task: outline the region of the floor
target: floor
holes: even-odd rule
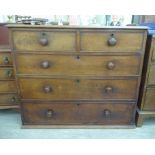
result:
[[[127,138],[130,139],[136,138],[137,139],[155,139],[155,119],[150,120],[146,120],[141,128],[129,129],[21,129],[21,122],[20,115],[18,112],[11,110],[0,110],[0,138],[3,139],[86,139],[84,138],[93,139],[114,139],[118,138],[123,139]]]

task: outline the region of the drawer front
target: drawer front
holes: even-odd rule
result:
[[[149,88],[146,90],[145,99],[144,105],[143,109],[146,110],[152,111],[155,110],[155,88],[153,89],[154,88]]]
[[[39,99],[60,100],[65,100],[92,99],[112,99],[110,100],[117,99],[136,99],[137,83],[138,79],[126,80],[101,80],[73,79],[34,79],[28,78],[30,79],[20,78],[19,81],[21,92],[21,94],[22,98],[27,99]]]
[[[132,119],[134,114],[134,104],[126,104],[106,103],[86,103],[82,104],[66,103],[36,103],[37,104],[31,103],[25,103],[21,106],[23,106],[23,124],[38,125],[57,125],[82,124],[92,124],[115,125],[129,125],[134,123]]]
[[[41,30],[39,31],[14,31],[13,34],[14,49],[24,51],[24,52],[27,51],[75,51],[76,43],[76,33],[72,31],[61,31],[45,32]]]
[[[18,98],[16,94],[0,94],[0,105],[15,105],[19,103],[19,102]]]
[[[12,65],[12,58],[11,53],[1,53],[0,51],[0,66],[8,66]]]
[[[16,86],[15,81],[0,81],[0,92],[16,92]]]
[[[50,75],[85,75],[106,76],[120,76],[135,75],[139,74],[139,69],[141,56],[99,56],[69,55],[65,56],[57,55],[43,55],[23,54],[19,54],[16,56],[17,64],[17,73],[20,74],[29,74]]]
[[[10,79],[14,79],[14,75],[13,68],[0,68],[0,79],[9,80]]]
[[[104,32],[100,31],[95,31],[93,32],[81,32],[81,50],[84,51],[96,51],[115,52],[133,52],[137,51],[142,50],[143,46],[143,41],[144,37],[143,32],[127,32],[120,31],[122,32],[108,31]]]
[[[155,85],[155,65],[151,65],[150,67],[148,79],[148,84],[151,85]]]

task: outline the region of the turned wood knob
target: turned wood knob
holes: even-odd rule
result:
[[[107,67],[110,71],[111,70],[115,68],[115,63],[111,61],[107,63]]]
[[[107,109],[106,108],[103,112],[103,113],[105,117],[109,117],[111,115],[111,111]]]
[[[6,72],[6,76],[10,78],[13,76],[13,71],[11,70],[7,70]]]
[[[49,61],[45,60],[47,61],[42,61],[40,65],[41,65],[42,68],[46,69],[50,67],[50,65]]]
[[[47,110],[46,115],[46,117],[50,118],[53,117],[53,110]]]
[[[108,40],[108,45],[111,46],[115,46],[117,42],[116,38],[115,38],[114,34],[111,34],[110,38]]]
[[[45,93],[48,93],[52,91],[52,87],[50,86],[44,86],[43,89]]]
[[[40,45],[44,46],[48,45],[48,41],[47,34],[45,33],[41,33],[39,40]]]
[[[11,99],[11,100],[14,104],[16,101],[16,97],[14,95]]]
[[[3,63],[6,65],[9,64],[9,58],[8,57],[4,57]]]
[[[105,92],[108,93],[108,94],[113,92],[113,88],[110,86],[106,86],[105,88]]]
[[[76,59],[80,59],[80,56],[78,55],[77,54]]]

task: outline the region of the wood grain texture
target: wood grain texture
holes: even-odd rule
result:
[[[31,79],[21,78],[20,80],[19,78],[19,83],[21,91],[21,95],[23,99],[37,99],[62,100],[66,100],[91,99],[103,99],[101,100],[107,99],[111,99],[115,100],[120,99],[131,99],[136,100],[136,95],[137,79],[127,80],[115,80],[117,79],[111,80],[94,80],[84,79],[86,80],[78,79]],[[44,89],[46,88],[44,87],[50,87],[50,92],[46,92]],[[109,90],[109,92],[108,93],[107,87],[109,87],[113,90]]]
[[[25,51],[53,51],[51,50],[58,51],[75,51],[76,47],[76,32],[64,32],[66,31],[58,32],[44,32],[44,30],[40,31],[17,31],[13,32],[14,46],[14,47],[16,50]],[[48,45],[44,46],[42,46],[39,42],[39,41],[41,37],[41,33],[47,33]]]
[[[16,89],[16,85],[15,81],[0,81],[0,92],[16,92],[17,90]]]
[[[147,39],[146,48],[143,70],[142,75],[142,79],[140,92],[139,96],[138,105],[139,108],[137,112],[137,126],[142,126],[144,120],[148,118],[154,118],[155,116],[155,80],[155,66],[154,62],[155,50],[155,36],[149,35]]]
[[[22,111],[23,125],[123,125],[134,125],[135,111],[139,89],[139,85],[141,78],[141,72],[143,60],[146,36],[146,28],[130,27],[120,28],[122,27],[110,27],[112,28],[102,27],[99,28],[95,27],[88,27],[56,26],[31,26],[21,25],[13,26],[9,26],[11,37],[10,36],[12,50],[14,51],[15,69],[16,78],[19,89]],[[115,46],[108,46],[112,43]]]
[[[116,32],[118,31],[112,32],[104,32],[104,34],[101,30],[101,32],[81,32],[81,50],[84,51],[91,51],[89,52],[100,51],[117,52],[134,52],[140,50],[142,50],[143,39],[143,33],[125,32]],[[116,45],[114,46],[108,46],[107,42],[109,39],[111,35],[112,34],[113,34],[117,41]]]
[[[13,93],[9,93],[5,94],[4,93],[0,93],[0,106],[8,105],[9,107],[9,105],[13,106],[19,104],[19,102],[17,94]]]
[[[83,104],[65,103],[55,103],[57,104],[51,103],[53,104],[47,103],[38,104],[30,103],[25,103],[21,106],[23,106],[23,124],[26,125],[26,124],[33,125],[62,125],[77,124],[82,125],[89,124],[89,125],[93,124],[112,125],[131,125],[135,122],[132,118],[134,106],[134,104],[111,104],[107,103],[101,104],[102,103],[96,104],[87,103]],[[51,117],[50,118],[47,114],[49,110],[53,111],[53,113]],[[105,111],[109,111],[109,115],[105,115]]]
[[[13,68],[9,67],[7,68],[0,68],[0,80],[14,80],[14,73]]]
[[[143,109],[144,110],[152,111],[155,110],[155,88],[147,88],[145,96],[145,103]]]
[[[155,60],[155,37],[152,41],[153,46],[152,44],[153,47],[152,48],[152,60]]]
[[[122,76],[139,75],[140,73],[140,65],[141,57],[139,56],[97,56],[91,55],[93,56],[87,55],[50,55],[22,54],[18,54],[17,56],[16,54],[17,72],[18,74],[45,75],[81,75],[102,76]],[[50,65],[46,68],[43,68],[42,65],[45,61],[46,62]],[[113,63],[114,67],[110,68],[107,66],[111,64],[109,63]]]
[[[154,64],[150,65],[150,66],[148,78],[148,85],[155,85],[155,64]]]
[[[7,27],[5,26],[0,26],[0,109],[4,109],[15,108],[20,107],[16,104],[18,104],[17,96],[16,91],[17,93],[15,78],[14,80],[13,63],[13,59],[11,53],[11,49],[9,41],[9,32]]]
[[[13,65],[11,53],[7,53],[7,52],[4,53],[0,52],[0,66],[12,66]]]

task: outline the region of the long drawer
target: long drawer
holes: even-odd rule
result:
[[[66,52],[76,51],[78,46],[78,50],[92,52],[96,51],[115,52],[132,52],[141,51],[143,47],[144,35],[144,31],[140,30],[135,33],[134,31],[126,31],[128,30],[122,31],[117,31],[107,30],[109,31],[97,30],[93,31],[93,30],[89,31],[85,30],[81,31],[79,30],[80,37],[76,37],[76,30],[61,30],[61,31],[56,29],[52,31],[36,29],[36,30],[31,29],[27,30],[26,31],[21,29],[20,31],[14,30],[13,33],[13,41],[14,49],[22,52],[23,51],[68,51]]]
[[[0,92],[16,92],[17,90],[16,91],[16,86],[15,81],[0,81]]]
[[[14,75],[13,68],[0,68],[0,81],[1,79],[4,80],[10,80],[15,78]]]
[[[60,100],[68,100],[93,99],[103,99],[101,100],[108,99],[112,100],[123,99],[128,99],[135,100],[137,97],[137,84],[138,80],[136,79],[131,79],[119,80],[113,79],[115,80],[108,79],[110,80],[88,79],[43,79],[35,78],[37,79],[31,78],[21,78],[20,77],[19,82],[21,93],[21,95],[23,99],[39,99]]]
[[[131,103],[101,103],[85,103],[81,104],[69,103],[47,103],[43,102],[45,103],[24,103],[22,104],[23,114],[23,124],[26,125],[64,125],[71,125],[69,124],[76,125],[86,125],[90,124],[97,125],[101,124],[104,125],[130,125],[134,123],[134,110],[135,104]]]
[[[0,92],[0,105],[15,105],[19,103],[19,100],[17,94],[13,93],[9,94],[1,94]]]
[[[49,75],[85,75],[106,76],[123,76],[136,75],[140,74],[140,68],[139,70],[141,57],[139,56],[102,56],[80,55],[46,55],[24,54],[17,54],[16,57],[17,69],[17,73],[20,74],[28,74]]]
[[[4,53],[0,52],[0,66],[11,66],[12,64],[12,60],[11,53],[5,53],[7,52]]]
[[[150,111],[151,109],[151,111],[155,110],[155,88],[147,88],[146,90],[144,104],[143,109],[146,110]]]

